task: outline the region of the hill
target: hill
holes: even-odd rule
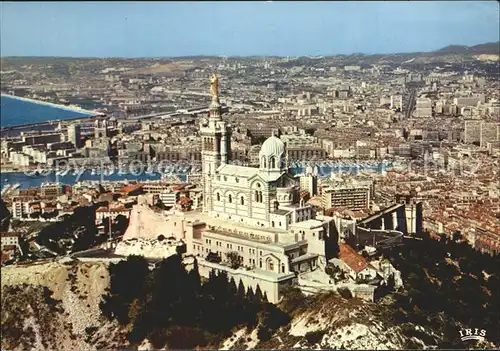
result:
[[[500,42],[489,42],[491,43],[486,43],[473,46],[454,45],[450,45],[435,51],[436,53],[457,54],[500,54]]]
[[[325,293],[306,297],[296,288],[287,288],[278,309],[259,298],[258,289],[250,296],[223,277],[213,276],[200,284],[195,262],[189,273],[182,268],[180,259],[166,259],[151,272],[143,259],[132,256],[118,264],[73,261],[66,258],[56,262],[4,267],[1,271],[2,301],[2,348],[11,350],[38,349],[78,349],[85,350],[140,347],[162,349],[166,342],[171,348],[276,349],[305,348],[368,349],[443,348],[462,349],[475,348],[494,349],[500,344],[496,327],[498,323],[498,257],[485,256],[463,243],[448,240],[438,241],[431,239],[409,240],[403,247],[391,249],[384,253],[401,271],[406,285],[403,291],[391,292],[373,303],[353,298],[348,294]],[[476,327],[487,329],[487,342],[460,341],[459,329]]]
[[[35,347],[40,350],[62,349],[75,349],[86,350],[136,347],[141,345],[130,343],[127,337],[131,327],[105,317],[99,307],[102,297],[107,293],[110,280],[107,265],[102,263],[83,263],[74,261],[65,263],[54,262],[22,267],[8,267],[2,269],[2,349],[23,350]],[[320,344],[324,347],[371,348],[380,347],[398,349],[410,344],[410,338],[405,336],[402,328],[393,325],[385,307],[355,299],[347,300],[335,294],[318,295],[307,299],[302,295],[294,297],[292,291],[282,307],[291,313],[292,319],[285,327],[265,336],[256,326],[237,326],[229,333],[216,338],[217,343],[204,346],[210,348],[217,346],[227,349],[256,348],[285,348]],[[141,347],[151,348],[151,342],[145,339]],[[185,344],[178,344],[176,348],[184,348]],[[266,318],[264,312],[260,318]],[[199,338],[194,333],[192,338]],[[194,328],[186,327],[188,331]]]

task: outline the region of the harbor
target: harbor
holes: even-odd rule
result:
[[[19,184],[22,189],[33,187],[38,187],[44,182],[56,182],[69,185],[73,185],[80,181],[101,182],[126,181],[158,181],[166,178],[177,179],[181,182],[185,182],[197,178],[201,175],[201,167],[198,165],[184,165],[168,165],[160,168],[151,166],[147,167],[128,168],[126,167],[99,167],[83,169],[74,168],[56,169],[29,169],[22,171],[4,173],[0,173],[2,184]],[[370,162],[366,161],[360,162],[342,162],[325,161],[321,162],[295,162],[290,165],[290,169],[293,175],[299,176],[309,171],[321,178],[329,177],[333,174],[358,174],[364,171],[380,173],[393,168],[393,164],[389,162]]]

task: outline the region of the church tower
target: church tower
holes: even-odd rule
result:
[[[216,75],[211,76],[211,91],[212,101],[210,105],[208,119],[202,119],[200,125],[200,132],[202,147],[202,166],[203,188],[203,210],[206,212],[211,212],[213,207],[213,197],[212,180],[219,166],[223,165],[228,163],[231,154],[230,145],[231,129],[221,117],[221,109],[218,92],[218,79]]]

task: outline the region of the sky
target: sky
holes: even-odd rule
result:
[[[274,1],[232,2],[5,2],[0,4],[0,56],[140,57],[167,57],[196,55],[261,56],[305,56],[362,53],[366,54],[431,51],[453,44],[470,46],[499,40],[499,2],[485,1],[347,2],[318,2],[312,1],[296,2]]]

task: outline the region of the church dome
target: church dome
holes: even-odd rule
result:
[[[260,165],[260,169],[275,170],[280,170],[284,167],[285,151],[285,145],[281,139],[273,135],[266,140],[263,144],[259,153]]]
[[[260,151],[259,156],[264,156],[268,157],[273,156],[280,157],[285,151],[285,146],[282,140],[274,135],[265,140],[265,141],[262,146]]]

